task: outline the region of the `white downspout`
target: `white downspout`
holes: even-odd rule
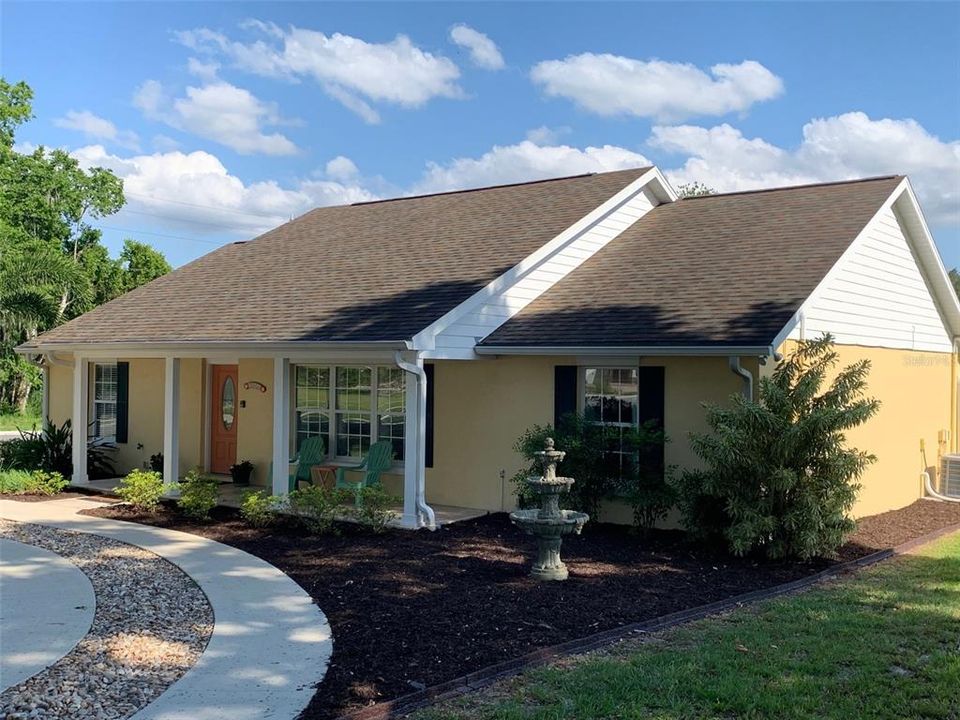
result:
[[[754,379],[752,374],[747,370],[741,366],[739,356],[729,356],[729,366],[732,372],[742,378],[744,386],[742,393],[747,400],[753,400],[753,387]]]
[[[395,361],[397,366],[416,377],[417,387],[417,406],[414,410],[417,414],[417,420],[418,436],[416,446],[416,456],[414,460],[416,464],[416,508],[421,517],[422,524],[432,530],[436,529],[436,520],[434,510],[425,502],[425,432],[426,412],[427,378],[418,352],[416,356],[416,361],[412,363],[405,361],[402,357],[400,351],[395,351]]]

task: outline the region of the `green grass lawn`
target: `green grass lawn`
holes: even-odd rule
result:
[[[12,414],[0,414],[0,431],[7,430],[15,430],[19,428],[26,430],[30,430],[35,427],[40,428],[40,420],[39,416]]]
[[[589,718],[671,720],[694,718],[837,718],[960,718],[960,533],[919,550],[810,591],[702,621],[606,651],[530,672],[480,693],[416,714],[416,720],[467,719],[544,719],[568,720]]]

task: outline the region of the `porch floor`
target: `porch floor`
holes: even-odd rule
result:
[[[453,523],[473,519],[490,513],[486,510],[447,505],[430,504],[434,511],[438,527]],[[225,507],[239,508],[242,500],[243,494],[249,490],[264,489],[257,486],[238,486],[226,480],[220,484],[218,496],[218,504]],[[108,478],[93,481],[77,486],[99,494],[111,496],[116,496],[116,489],[122,478]],[[402,505],[397,504],[392,509],[399,519],[402,514]],[[172,492],[163,497],[172,499],[178,497],[178,493]],[[345,516],[342,520],[349,521]]]

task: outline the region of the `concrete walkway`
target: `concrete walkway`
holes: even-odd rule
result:
[[[95,600],[92,586],[85,574],[69,561],[51,551],[0,537],[0,692],[25,680],[63,657],[84,637],[90,628],[94,616]]]
[[[85,498],[72,498],[31,504],[0,499],[0,517],[110,537],[152,551],[183,569],[206,594],[214,611],[215,625],[209,644],[197,664],[155,701],[133,716],[133,720],[293,720],[312,698],[314,686],[322,680],[332,651],[332,637],[326,618],[299,586],[272,565],[232,547],[186,533],[130,523],[78,515],[78,511],[101,505]]]

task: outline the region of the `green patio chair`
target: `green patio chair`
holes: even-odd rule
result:
[[[311,467],[325,463],[327,456],[324,439],[319,436],[312,436],[303,440],[298,453],[292,462],[296,465],[296,470],[292,474],[291,491],[297,488],[302,481],[312,484]]]
[[[392,443],[388,441],[380,441],[372,444],[362,462],[356,465],[339,467],[337,471],[337,487],[350,489],[359,492],[363,487],[380,486],[380,475],[392,466],[393,460],[393,450]],[[349,470],[355,471],[360,470],[365,470],[362,480],[355,482],[348,482],[345,477],[345,473]]]

